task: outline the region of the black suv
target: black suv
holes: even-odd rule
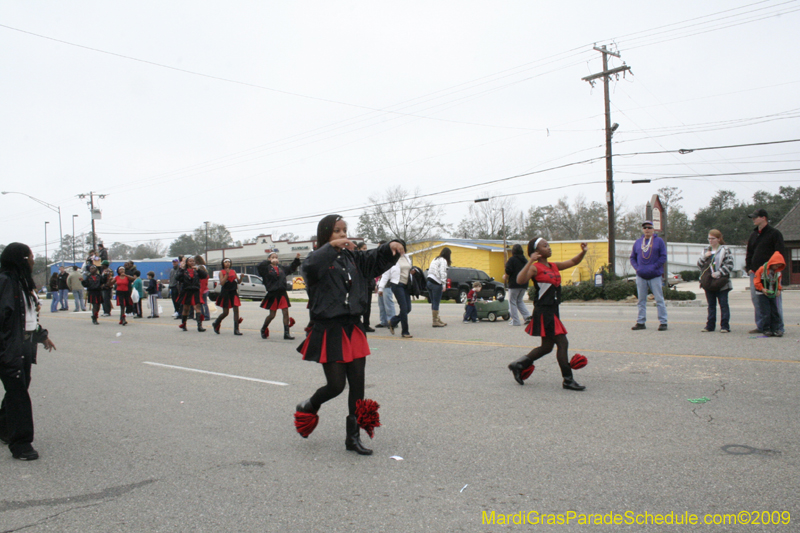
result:
[[[454,300],[458,303],[464,303],[471,288],[474,281],[478,281],[482,283],[482,288],[478,295],[482,299],[490,300],[494,297],[498,300],[503,300],[505,296],[505,289],[503,283],[496,281],[484,272],[473,268],[447,267],[447,274],[448,278],[443,291],[442,299]],[[427,290],[424,290],[422,295],[428,298]]]

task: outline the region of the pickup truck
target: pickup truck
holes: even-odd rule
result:
[[[239,285],[239,297],[245,299],[262,300],[266,295],[266,289],[260,277],[252,274],[242,274],[242,280]],[[219,271],[215,271],[210,279],[208,283],[209,293],[209,297],[212,301],[216,301],[217,297],[220,293],[221,289],[221,285],[219,281]]]

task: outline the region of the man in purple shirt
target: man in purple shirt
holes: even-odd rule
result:
[[[636,280],[638,300],[638,316],[636,325],[630,329],[635,330],[641,330],[646,329],[646,307],[648,290],[653,294],[656,302],[659,324],[658,331],[667,331],[667,312],[663,292],[663,285],[662,278],[664,266],[667,260],[667,251],[665,242],[655,234],[652,221],[646,221],[642,224],[643,234],[634,244],[630,258],[630,262],[636,272]]]

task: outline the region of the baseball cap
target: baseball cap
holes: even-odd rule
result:
[[[769,218],[766,210],[762,208],[756,210],[747,217],[751,218],[762,217]]]
[[[642,227],[649,225],[652,226],[654,225],[652,221],[648,220],[647,220],[642,223]]]

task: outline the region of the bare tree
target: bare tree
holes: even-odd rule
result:
[[[400,186],[388,190],[384,197],[374,196],[369,197],[369,201],[374,205],[360,216],[357,228],[358,235],[373,242],[395,238],[401,239],[408,243],[431,240],[438,237],[440,233],[449,229],[442,221],[444,210],[416,197],[420,194],[418,189],[411,193]]]

